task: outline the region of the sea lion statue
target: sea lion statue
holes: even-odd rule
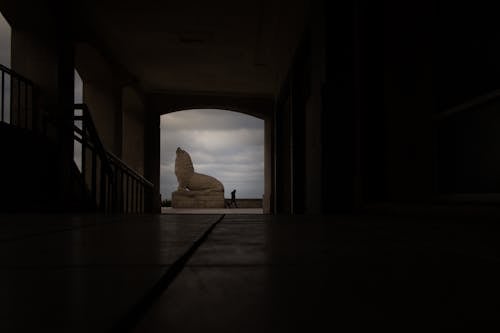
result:
[[[178,147],[176,151],[175,172],[178,182],[178,190],[181,191],[186,190],[193,191],[216,192],[224,192],[224,187],[222,183],[214,177],[203,174],[197,173],[194,170],[193,164],[190,155],[184,150]]]
[[[224,208],[224,187],[222,183],[214,177],[204,174],[196,173],[189,153],[179,147],[176,149],[175,172],[178,182],[178,190],[172,193],[172,208]]]

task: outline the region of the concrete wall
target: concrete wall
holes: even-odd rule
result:
[[[88,105],[99,135],[105,147],[114,154],[120,157],[122,152],[122,115],[121,104],[122,98],[120,85],[115,79],[114,74],[110,65],[98,50],[87,44],[79,43],[76,47],[76,52],[75,59],[76,67],[83,81],[83,102]]]
[[[313,18],[310,23],[310,59],[311,63],[310,78],[310,95],[306,103],[305,133],[306,135],[306,173],[307,177],[305,201],[305,208],[307,213],[320,213],[322,210],[322,159],[322,136],[321,125],[322,117],[321,113],[322,107],[322,90],[325,80],[325,27],[324,7],[322,1],[313,1],[311,4],[311,15]]]
[[[500,144],[500,133],[497,128],[500,121],[500,115],[498,111],[500,106],[499,97],[487,103],[468,109],[462,110],[437,120],[437,140],[438,194],[465,193],[469,194],[480,193],[500,193],[500,152],[498,148]]]
[[[42,92],[39,96],[39,105],[42,111],[54,115],[56,114],[59,93],[58,76],[59,69],[58,54],[58,43],[53,37],[48,35],[35,33],[31,31],[21,30],[13,27],[12,32],[12,69],[33,81],[39,87]]]
[[[71,168],[73,157],[72,121],[73,93],[74,51],[68,25],[63,16],[45,3],[32,4],[29,11],[25,11],[28,4],[22,1],[8,1],[0,3],[0,9],[12,26],[12,54],[11,65],[14,70],[31,80],[39,87],[38,96],[36,100],[38,111],[51,121],[46,134],[54,140],[56,147],[56,160],[54,164],[57,168],[57,178],[52,182],[57,191],[62,208],[72,192],[72,181]]]
[[[123,139],[122,160],[139,173],[143,175],[144,173],[144,121],[145,105],[140,95],[131,87],[125,87],[123,90],[122,101],[123,123]]]
[[[432,115],[435,107],[433,61],[433,25],[428,23],[433,21],[435,13],[432,6],[421,3],[410,5],[395,1],[391,1],[385,12],[386,21],[383,32],[384,41],[384,109],[385,125],[381,130],[385,132],[385,177],[388,200],[393,201],[426,201],[431,199],[433,188],[433,132]]]
[[[304,46],[300,44],[278,97],[276,125],[277,125],[276,168],[277,210],[286,213],[357,210],[367,204],[382,201],[427,201],[431,199],[434,185],[433,126],[432,116],[435,106],[432,24],[436,13],[431,5],[421,3],[410,6],[391,1],[382,6],[366,1],[353,2],[327,2],[324,9],[315,2],[311,8],[310,23],[305,30]],[[305,124],[301,123],[301,111],[305,108]],[[309,81],[304,83],[303,70],[309,75]],[[305,188],[300,186],[305,179]],[[326,25],[321,21],[326,17]]]

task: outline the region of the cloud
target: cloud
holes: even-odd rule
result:
[[[11,52],[11,29],[8,23],[0,13],[0,63],[10,68]]]
[[[83,82],[79,74],[75,68],[74,75],[74,103],[83,103]]]
[[[160,188],[163,198],[171,198],[171,192],[177,189],[177,180],[174,173],[175,163],[175,151],[177,147],[181,147],[191,155],[196,173],[197,172],[214,176],[224,184],[227,197],[232,189],[237,189],[237,197],[244,198],[259,198],[263,196],[264,180],[264,121],[257,118],[239,113],[220,110],[188,110],[161,116],[161,164],[160,171],[161,183]]]
[[[215,130],[225,130],[230,129],[234,130],[243,129],[258,129],[263,128],[263,122],[261,119],[236,112],[223,110],[209,109],[204,109],[202,110],[187,110],[166,115],[161,118],[161,128],[168,128],[174,131],[183,130],[181,131],[202,130],[208,131]],[[204,126],[202,127],[198,126],[201,122]]]

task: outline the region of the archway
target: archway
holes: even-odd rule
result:
[[[174,167],[177,147],[181,147],[191,155],[196,172],[210,175],[221,181],[225,188],[225,197],[228,202],[232,191],[236,190],[238,208],[262,213],[265,188],[265,164],[264,160],[265,140],[265,123],[263,119],[232,110],[210,109],[192,109],[178,111],[162,115],[160,121],[160,192],[163,199],[163,206],[169,206],[172,192],[177,189],[177,181],[174,171]]]
[[[151,203],[151,211],[160,212],[159,198],[160,192],[160,119],[162,115],[184,110],[199,109],[212,109],[229,110],[253,116],[264,120],[264,187],[263,210],[265,214],[274,212],[274,194],[275,188],[274,181],[275,177],[274,166],[274,108],[275,102],[273,96],[218,95],[220,94],[202,93],[176,92],[161,91],[146,95],[148,113],[146,113],[144,128],[145,156],[144,160],[145,166],[145,177],[154,183],[153,195]]]

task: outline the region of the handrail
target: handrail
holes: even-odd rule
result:
[[[81,110],[81,115],[73,114],[73,133],[74,140],[82,144],[81,167],[82,179],[85,185],[89,187],[91,196],[96,208],[103,212],[126,213],[140,213],[145,211],[148,199],[152,194],[153,184],[117,157],[106,150],[99,136],[87,105],[80,103],[73,106],[74,111]],[[47,125],[52,122],[57,125],[59,122],[45,114],[41,113],[36,102],[38,94],[37,87],[32,81],[0,63],[0,122],[6,123],[12,126],[37,132],[47,137]],[[90,152],[90,171],[88,167],[87,152]],[[82,121],[82,127],[77,127],[75,121]]]
[[[108,157],[113,163],[117,163],[118,164],[125,169],[134,177],[145,185],[152,188],[154,187],[153,183],[152,183],[141,175],[139,173],[129,166],[115,155],[107,150]]]
[[[21,128],[30,129],[34,131],[39,131],[43,127],[41,123],[36,102],[37,93],[35,84],[30,80],[4,65],[0,64],[0,121]]]
[[[433,118],[439,121],[447,118],[457,113],[463,112],[477,107],[483,104],[488,103],[500,97],[500,88],[492,92],[480,96],[461,104],[450,108],[440,113],[436,114]]]
[[[98,153],[100,156],[108,172],[112,172],[111,167],[107,158],[107,152],[102,143],[95,127],[95,125],[91,117],[90,112],[87,105],[82,103],[74,104],[74,110],[82,110],[83,114],[82,119],[86,124],[87,128],[90,132],[91,136],[91,139],[95,145]],[[80,120],[80,116],[74,116],[74,120]]]
[[[124,168],[133,176],[149,187],[155,186],[149,181],[129,166],[123,161],[115,155],[105,149],[100,139],[92,119],[90,113],[89,109],[87,105],[83,103],[78,103],[74,105],[74,109],[83,111],[83,116],[74,116],[74,120],[82,120],[87,122],[88,129],[92,132],[93,139],[95,142],[99,151],[102,152],[103,157],[106,156],[115,163],[119,164],[120,166]],[[82,131],[79,128],[78,131]]]
[[[0,64],[0,71],[2,71],[8,73],[8,74],[21,79],[26,82],[32,85],[35,85],[34,82],[18,73],[15,71],[9,68],[4,65]]]
[[[119,158],[105,149],[101,141],[87,105],[82,103],[74,105],[74,110],[82,110],[82,115],[74,115],[73,120],[82,122],[81,127],[74,125],[74,139],[82,144],[81,166],[81,170],[85,183],[89,185],[93,200],[95,200],[96,205],[102,212],[129,213],[139,213],[144,211],[147,198],[154,186],[153,184],[129,166]],[[86,153],[89,149],[91,153],[91,169],[88,173],[87,166],[87,160]],[[98,181],[97,176],[98,170],[97,157],[99,158],[101,175],[99,181],[99,191],[97,185]],[[86,181],[89,175],[91,181]]]

